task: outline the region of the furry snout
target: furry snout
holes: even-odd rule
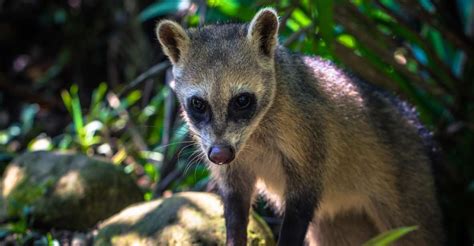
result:
[[[210,161],[216,164],[221,165],[230,163],[235,157],[235,151],[233,147],[228,145],[213,145],[215,146],[211,146],[208,153],[208,157]]]

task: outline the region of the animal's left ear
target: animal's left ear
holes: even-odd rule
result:
[[[181,62],[185,56],[189,48],[190,40],[188,36],[182,27],[177,23],[173,21],[167,20],[163,20],[157,25],[156,32],[157,37],[159,41],[162,46],[164,52],[170,59],[173,65],[175,65]]]
[[[264,8],[259,11],[254,17],[249,26],[248,30],[247,37],[257,48],[260,53],[268,58],[272,58],[276,47],[278,43],[278,33],[279,25],[278,18],[277,14],[275,10],[271,8]]]

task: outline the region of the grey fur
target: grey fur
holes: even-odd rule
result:
[[[306,230],[306,226],[293,221],[306,216],[311,223],[306,238],[311,245],[359,245],[380,232],[403,226],[419,225],[419,229],[402,239],[398,245],[441,245],[443,238],[440,221],[440,212],[435,198],[434,185],[429,158],[419,132],[423,129],[407,105],[349,75],[331,63],[318,58],[292,54],[278,44],[277,35],[278,25],[274,9],[264,9],[259,12],[250,24],[211,25],[195,29],[183,30],[176,22],[162,21],[157,28],[157,35],[167,55],[171,57],[176,82],[174,89],[184,108],[184,116],[205,154],[213,144],[230,143],[236,150],[236,158],[231,164],[220,166],[209,163],[209,167],[221,190],[225,201],[229,245],[245,244],[239,224],[246,224],[247,219],[236,218],[234,213],[245,216],[256,191],[261,190],[285,217],[280,244],[285,244],[298,237],[290,234],[292,225]],[[241,92],[253,92],[258,99],[255,114],[250,121],[232,122],[227,119],[229,99]],[[206,100],[212,112],[209,124],[194,124],[190,118],[185,100],[196,95]],[[240,206],[233,203],[244,203]]]

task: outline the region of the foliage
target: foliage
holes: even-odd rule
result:
[[[405,227],[389,230],[366,242],[363,246],[384,246],[392,244],[394,242],[409,233],[417,229],[416,225],[411,227]]]
[[[474,25],[473,1],[408,0],[360,0],[276,1],[260,0],[156,1],[149,0],[137,1],[66,1],[59,3],[39,1],[0,1],[0,13],[6,21],[0,24],[0,148],[0,162],[2,168],[21,150],[75,150],[91,155],[103,155],[122,167],[146,190],[146,199],[162,195],[164,191],[201,190],[208,188],[208,175],[187,135],[187,130],[179,116],[179,107],[167,84],[171,82],[169,66],[154,37],[154,27],[158,19],[171,17],[188,26],[197,26],[203,23],[249,21],[258,9],[264,6],[276,7],[281,17],[280,43],[296,52],[318,55],[337,62],[365,80],[391,91],[416,106],[422,121],[430,128],[444,153],[444,161],[435,166],[449,243],[459,245],[471,243],[474,236],[474,217],[467,216],[474,205],[474,153],[474,83],[472,29]],[[397,232],[408,231],[410,227]]]

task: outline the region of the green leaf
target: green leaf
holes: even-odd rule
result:
[[[198,14],[195,14],[187,16],[187,21],[185,22],[187,22],[189,27],[197,27],[199,24],[200,18]]]
[[[74,127],[76,131],[78,137],[79,143],[83,146],[87,145],[85,139],[85,133],[83,119],[82,111],[80,101],[78,94],[78,89],[77,85],[72,85],[70,89],[71,107],[71,111]]]
[[[296,32],[300,27],[298,23],[294,20],[292,19],[288,19],[288,21],[286,23],[287,27],[290,29],[294,32]]]
[[[305,14],[302,10],[298,9],[295,9],[292,14],[292,19],[293,19],[298,22],[300,26],[305,27],[311,25],[312,20],[307,16]]]
[[[207,2],[210,7],[216,7],[223,13],[227,15],[232,16],[238,15],[239,8],[240,6],[239,2],[235,0],[225,0],[227,1],[219,0],[208,0]]]
[[[430,41],[432,42],[436,52],[443,61],[446,61],[448,57],[447,55],[446,48],[440,33],[438,31],[431,28],[430,27],[428,33]]]
[[[125,104],[127,108],[128,107],[134,104],[140,99],[142,95],[140,91],[139,90],[135,90],[131,92],[130,92],[125,99],[125,102],[123,102],[124,106]]]
[[[356,46],[356,40],[353,36],[346,34],[342,34],[337,37],[337,39],[340,43],[349,48],[354,49]]]
[[[72,101],[71,96],[67,90],[63,90],[61,93],[61,96],[64,104],[66,108],[69,112],[70,113],[72,114]]]
[[[158,178],[158,173],[157,169],[155,165],[151,163],[146,163],[144,166],[144,170],[148,176],[152,179],[153,182],[155,182],[157,181],[159,177]]]
[[[62,139],[59,141],[58,145],[58,149],[61,150],[66,150],[70,148],[73,141],[72,137],[69,135],[64,135]]]
[[[151,192],[146,192],[144,195],[144,199],[145,201],[149,201],[153,199],[153,193]]]
[[[144,22],[154,18],[160,16],[176,12],[180,9],[182,9],[186,7],[189,7],[191,1],[187,0],[182,0],[178,1],[174,0],[165,0],[163,1],[157,2],[152,4],[147,7],[139,14],[138,18],[140,22]]]
[[[419,227],[415,226],[410,226],[412,227],[403,227],[387,231],[375,237],[363,244],[363,246],[384,246],[389,245],[407,234],[417,229]]]
[[[148,142],[151,143],[158,143],[162,135],[162,129],[164,117],[163,118],[164,112],[164,101],[167,96],[171,92],[169,87],[162,87],[158,93],[152,100],[149,106],[152,106],[147,109],[151,111],[147,112],[143,111],[141,117],[144,118],[140,121],[145,125],[149,124],[147,128]],[[150,114],[147,117],[146,114]]]
[[[334,24],[333,15],[333,1],[331,0],[319,0],[314,2],[316,2],[316,8],[318,13],[319,25],[321,33],[321,35],[330,49],[331,49],[333,40],[334,38],[333,28]]]
[[[92,101],[90,107],[90,115],[93,116],[98,117],[99,112],[100,114],[100,109],[101,103],[107,91],[107,84],[104,82],[102,82],[93,92],[92,97]]]
[[[73,116],[73,121],[75,129],[81,139],[84,134],[82,133],[85,133],[84,129],[84,125],[82,116],[82,112],[79,100],[76,98],[74,99],[73,100],[72,106]]]
[[[103,129],[104,125],[99,121],[94,121],[87,123],[84,127],[84,135],[83,142],[82,144],[87,147],[88,147],[99,142],[100,142],[100,137],[98,137],[97,138],[96,133],[102,129]]]
[[[8,131],[0,131],[0,145],[5,145],[9,142],[10,138],[10,135],[6,132]]]

